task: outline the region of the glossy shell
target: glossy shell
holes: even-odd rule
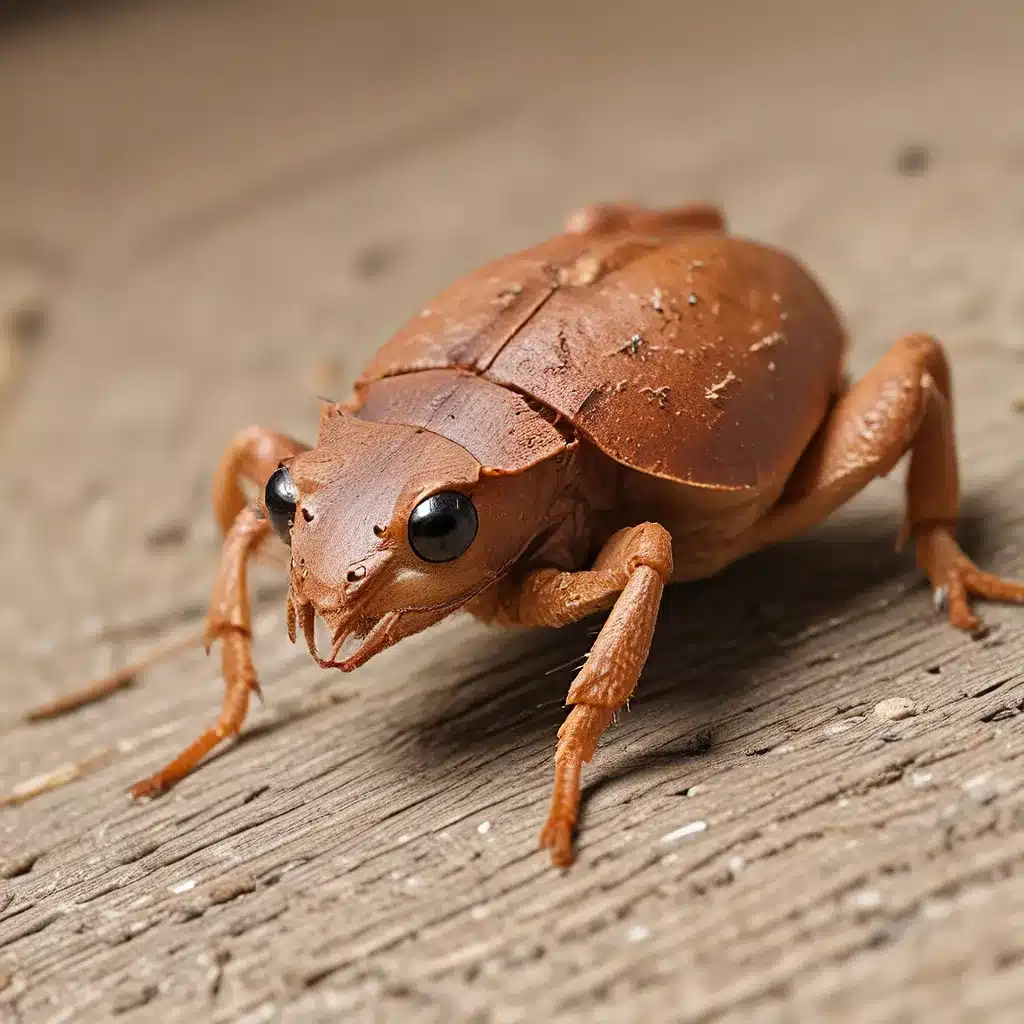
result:
[[[571,233],[491,263],[454,284],[407,324],[375,355],[357,384],[357,401],[373,405],[385,380],[406,376],[410,384],[425,371],[460,370],[538,401],[571,422],[579,433],[616,461],[643,472],[703,488],[769,490],[788,474],[823,418],[841,380],[845,337],[836,313],[818,285],[795,259],[769,247],[711,232],[664,237],[655,230],[601,233]],[[489,429],[481,418],[475,430]]]

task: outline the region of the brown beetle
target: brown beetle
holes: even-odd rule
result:
[[[315,448],[254,426],[233,440],[216,475],[213,500],[226,536],[206,629],[207,645],[221,641],[226,695],[218,722],[164,769],[131,789],[134,796],[155,795],[183,777],[220,741],[240,731],[255,683],[246,581],[247,561],[273,531],[291,545],[288,621],[292,640],[300,630],[319,664],[347,671],[458,609],[506,625],[560,626],[601,610],[612,609],[566,699],[572,709],[558,734],[553,801],[541,840],[558,866],[571,863],[582,765],[592,758],[601,735],[632,694],[648,653],[664,584],[708,576],[757,548],[792,536],[821,520],[911,451],[903,540],[914,538],[917,560],[956,627],[976,628],[969,595],[1024,603],[1024,587],[978,570],[957,545],[958,481],[948,365],[940,343],[924,334],[905,337],[855,386],[844,375],[845,332],[827,297],[796,260],[777,250],[728,236],[719,210],[700,205],[659,212],[628,204],[602,204],[574,213],[562,236],[484,267],[453,285],[396,334],[371,360],[346,406],[324,404]],[[334,638],[327,658],[318,653],[313,628],[319,615]],[[262,504],[245,504],[242,481],[263,488]]]

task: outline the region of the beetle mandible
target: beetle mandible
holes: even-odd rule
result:
[[[221,643],[226,692],[220,718],[177,758],[130,790],[136,798],[161,793],[191,771],[212,748],[241,729],[255,681],[246,564],[273,532],[290,545],[288,628],[293,642],[300,631],[319,665],[351,671],[379,652],[462,608],[493,624],[558,627],[611,609],[566,698],[571,709],[557,735],[552,803],[540,840],[557,866],[571,864],[582,770],[616,713],[630,699],[648,654],[664,585],[710,576],[738,558],[815,525],[910,453],[902,542],[913,541],[917,560],[956,628],[976,629],[970,596],[1024,603],[1024,586],[977,569],[955,541],[959,491],[949,368],[941,343],[924,333],[905,336],[855,385],[845,374],[846,332],[827,296],[797,260],[779,250],[731,236],[717,207],[701,204],[659,211],[627,203],[601,203],[575,212],[561,236],[495,261],[454,284],[402,328],[369,362],[345,405],[323,403],[315,447],[255,426],[234,437],[212,486],[217,517],[226,534],[206,626],[206,644]],[[314,622],[319,615],[332,637],[330,652],[317,651]],[[247,504],[241,484],[259,486],[263,497]]]

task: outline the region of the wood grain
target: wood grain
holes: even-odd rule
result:
[[[1024,619],[1019,609],[983,608],[990,634],[973,642],[943,625],[909,559],[893,551],[902,495],[896,473],[808,538],[755,557],[707,583],[670,590],[639,694],[589,767],[579,865],[560,875],[536,849],[571,660],[587,649],[593,627],[508,635],[455,619],[390,651],[351,677],[321,673],[285,636],[281,588],[271,567],[257,573],[257,653],[266,700],[238,742],[160,801],[132,806],[123,790],[174,753],[217,712],[217,661],[192,652],[101,704],[44,724],[19,724],[22,712],[200,620],[218,549],[206,488],[223,443],[249,421],[312,437],[320,368],[329,363],[347,386],[377,344],[457,273],[553,230],[570,208],[597,198],[722,201],[738,231],[795,249],[834,293],[857,340],[857,372],[909,329],[935,332],[952,351],[966,491],[964,544],[984,566],[1024,576],[1024,266],[1024,130],[1019,117],[1024,10],[1008,3],[741,4],[498,5],[382,3],[358,17],[329,2],[288,5],[225,3],[65,6],[6,24],[0,40],[0,253],[2,266],[42,281],[49,316],[0,433],[0,641],[0,795],[55,771],[81,770],[72,783],[0,812],[0,1020],[423,1021],[1012,1021],[1020,1012],[1024,934]],[[905,145],[926,146],[928,161],[901,159]]]

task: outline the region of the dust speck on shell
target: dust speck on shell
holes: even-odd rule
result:
[[[592,284],[600,277],[603,268],[600,259],[592,253],[583,253],[572,266],[559,268],[557,274],[559,285],[586,286]]]
[[[783,341],[785,336],[780,332],[776,331],[766,335],[749,346],[749,352],[754,353],[769,348]]]
[[[705,397],[710,400],[717,400],[727,386],[738,378],[733,371],[728,371],[724,377],[711,386],[705,389]]]
[[[667,405],[671,389],[667,386],[661,386],[656,388],[646,387],[642,388],[641,392],[647,395],[652,401],[656,400],[659,406],[663,408]]]
[[[496,297],[495,301],[501,308],[506,309],[510,307],[515,301],[518,296],[523,293],[523,288],[521,284],[516,283],[501,290]]]

